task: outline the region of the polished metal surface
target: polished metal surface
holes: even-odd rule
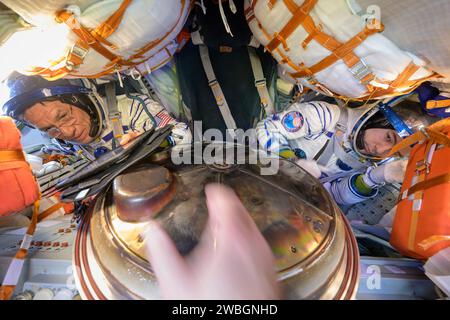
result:
[[[85,241],[93,246],[86,245],[87,249],[78,251],[81,271],[78,281],[89,283],[83,291],[86,296],[99,297],[91,292],[96,288],[106,298],[155,299],[159,297],[158,289],[151,267],[145,258],[144,249],[145,239],[141,236],[147,229],[149,219],[155,219],[165,228],[182,254],[187,255],[197,244],[208,218],[204,189],[205,185],[212,182],[225,184],[234,190],[250,214],[272,249],[276,260],[279,281],[282,285],[285,299],[348,299],[355,296],[359,269],[357,246],[348,224],[336,205],[319,182],[293,163],[280,159],[280,169],[277,175],[266,176],[260,175],[260,166],[247,164],[237,165],[174,165],[168,162],[164,167],[151,164],[136,167],[115,180],[113,188],[98,196],[91,211],[92,218],[86,220],[85,233],[79,237],[81,249]],[[106,284],[109,289],[99,289]]]
[[[172,199],[175,192],[175,182],[172,173],[164,167],[148,165],[146,166],[139,166],[127,171],[115,179],[112,186],[114,202],[118,217],[123,221],[132,222],[146,221],[157,215]]]

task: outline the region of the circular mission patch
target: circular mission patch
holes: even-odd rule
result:
[[[297,111],[291,111],[284,116],[282,120],[282,124],[285,129],[289,132],[296,132],[300,130],[303,126],[304,122],[304,119],[301,113]]]

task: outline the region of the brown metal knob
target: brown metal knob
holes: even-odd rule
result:
[[[175,193],[175,180],[171,172],[164,167],[149,164],[145,164],[116,177],[113,183],[113,196],[118,216],[122,221],[129,222],[140,222],[148,220],[157,215],[172,199]]]

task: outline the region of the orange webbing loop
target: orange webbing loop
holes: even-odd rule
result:
[[[341,46],[333,51],[330,55],[321,61],[309,68],[312,73],[315,74],[329,67],[337,61],[344,58],[348,55],[353,54],[353,50],[357,47],[368,37],[372,35],[381,31],[383,29],[375,29],[366,27],[351,39]],[[293,74],[296,78],[304,77],[308,75],[302,71],[297,73]]]
[[[426,134],[421,131],[418,131],[404,139],[392,148],[387,157],[389,157],[406,148],[412,145],[417,142],[428,139],[439,144],[446,145],[444,146],[450,147],[450,139],[447,135],[440,133],[443,129],[450,126],[450,118],[447,118],[437,122],[425,129]]]
[[[420,247],[424,250],[427,250],[433,246],[434,246],[442,242],[449,241],[450,241],[450,235],[434,235],[430,237],[429,237],[426,239],[421,241],[418,245]]]
[[[117,65],[128,65],[128,63],[121,58],[105,48],[102,44],[104,44],[116,50],[116,46],[105,39],[111,35],[119,26],[122,21],[125,12],[132,0],[124,0],[118,9],[105,21],[92,31],[90,31],[77,22],[73,14],[66,10],[61,11],[56,14],[56,21],[60,23],[65,23],[79,38],[74,47],[77,47],[86,52],[91,48],[106,58],[111,61],[111,66],[108,70],[108,73],[114,70]],[[82,56],[77,55],[74,51],[71,51],[67,57],[66,62],[72,68],[82,64],[84,60],[84,55]],[[54,80],[62,77],[70,73],[71,69],[63,67],[53,71],[45,70],[47,72],[46,77]]]
[[[0,150],[0,163],[3,162],[22,161],[26,161],[25,158],[23,151],[19,150]]]
[[[73,68],[82,64],[86,53],[91,48],[103,56],[111,62],[104,67],[107,69],[94,75],[83,75],[77,74],[78,77],[95,78],[101,77],[117,70],[124,66],[134,66],[145,61],[152,57],[142,57],[145,53],[154,48],[167,38],[167,36],[173,32],[181,20],[187,4],[191,5],[194,1],[181,0],[182,6],[179,16],[176,23],[172,27],[164,36],[150,43],[135,52],[137,53],[126,59],[111,52],[102,45],[106,45],[112,49],[117,49],[116,46],[105,39],[117,30],[122,21],[125,12],[132,0],[124,0],[119,8],[105,21],[94,30],[91,31],[84,27],[76,21],[72,13],[64,10],[56,13],[56,21],[60,23],[66,23],[79,38],[74,47],[81,48],[84,53],[80,57],[73,49],[69,54],[65,60],[67,66],[63,66],[54,70],[50,70],[50,68],[36,68],[32,73],[38,73],[42,76],[50,80],[55,80],[70,74]],[[139,58],[142,61],[134,61]],[[52,67],[57,66],[54,63]]]
[[[33,236],[35,232],[38,220],[39,209],[40,203],[40,199],[41,195],[39,195],[39,199],[34,203],[34,206],[31,221],[29,226],[24,237],[24,240],[28,238]],[[15,289],[17,283],[11,283],[7,284],[2,284],[0,287],[0,300],[9,300],[12,296]],[[16,260],[23,260],[26,258],[29,247],[29,243],[28,246],[22,247],[19,249],[12,261],[11,264]],[[13,272],[20,275],[21,271],[23,267],[23,263],[19,270],[13,270]],[[5,276],[5,280],[8,277],[10,270],[9,268]],[[22,244],[25,242],[23,241]]]
[[[411,187],[408,191],[407,195],[408,197],[413,194],[420,191],[424,191],[433,187],[436,186],[450,182],[450,173],[446,174],[444,174],[418,183]]]
[[[119,8],[105,21],[96,28],[91,34],[96,35],[102,39],[106,39],[107,38],[114,33],[119,26],[128,7],[131,3],[131,0],[124,0]]]
[[[77,43],[82,45],[87,46],[93,49],[103,56],[111,61],[115,61],[118,57],[107,49],[102,46],[99,42],[91,33],[91,32],[80,24],[75,21],[74,15],[70,12],[65,10],[57,13],[56,16],[56,20],[59,22],[63,22],[67,24],[71,29],[80,39]],[[74,65],[78,65],[81,63],[74,63]]]
[[[132,55],[127,61],[132,61],[136,59],[142,59],[144,54],[158,45],[170,34],[172,33],[180,22],[182,18],[182,14],[187,3],[191,3],[186,0],[181,0],[182,4],[182,9],[181,7],[180,14],[176,22],[168,32],[162,37],[156,40],[151,42],[137,51],[136,54]],[[143,60],[142,62],[134,63],[137,64],[144,62]]]
[[[427,101],[426,106],[426,108],[430,110],[433,109],[439,108],[450,107],[450,99],[446,99],[442,100],[431,100]]]
[[[302,43],[302,48],[305,49],[306,49],[310,42],[317,37],[319,33],[322,29],[322,27],[319,23],[319,26],[317,28],[315,27],[305,40]]]
[[[290,20],[283,28],[269,43],[266,47],[270,51],[272,51],[280,45],[280,43],[285,42],[288,37],[296,30],[299,25],[301,25],[304,20],[309,14],[310,12],[316,4],[318,0],[305,0],[303,4],[298,8],[293,0],[284,0],[286,6],[291,7],[296,7],[295,11],[292,18]]]
[[[38,222],[42,221],[43,220],[49,216],[65,206],[65,204],[61,202],[58,202],[56,203],[38,215]]]
[[[269,0],[268,3],[268,5],[269,9],[273,9],[274,6],[277,1],[278,0]]]
[[[401,88],[404,83],[408,81],[408,79],[420,68],[412,62],[410,62],[405,68],[403,71],[390,85],[391,90],[393,91],[396,89]]]

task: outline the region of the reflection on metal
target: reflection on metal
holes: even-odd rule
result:
[[[232,188],[247,209],[272,249],[276,260],[278,275],[286,299],[352,299],[356,294],[359,272],[359,257],[356,242],[349,225],[336,205],[319,182],[301,169],[288,161],[280,160],[280,172],[272,176],[262,176],[258,165],[245,164],[229,166],[203,165],[174,165],[168,162],[163,166],[144,164],[129,171],[115,180],[112,188],[98,195],[85,218],[77,236],[74,261],[77,285],[84,299],[159,299],[159,292],[151,267],[145,258],[144,250],[145,240],[140,236],[147,228],[149,219],[154,218],[165,228],[182,254],[187,255],[197,245],[208,218],[204,189],[206,184],[218,181]]]

